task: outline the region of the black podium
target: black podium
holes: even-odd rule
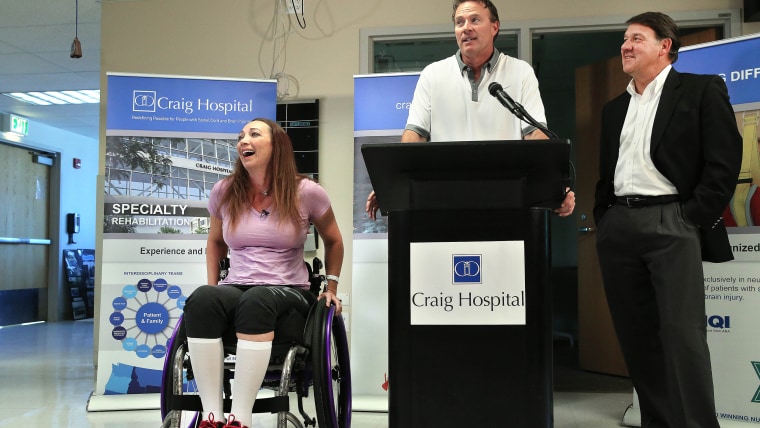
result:
[[[550,215],[563,199],[565,187],[569,185],[569,141],[544,140],[540,141],[506,141],[370,144],[362,146],[362,153],[382,212],[389,218],[389,284],[388,297],[389,355],[389,424],[390,428],[427,427],[553,427],[552,340],[552,311],[550,281]],[[503,260],[501,272],[494,272],[492,256],[486,253],[446,256],[450,245],[508,245],[519,248],[524,262],[515,268],[514,260]],[[475,298],[472,294],[498,275],[497,282],[522,287],[523,292],[508,291]],[[426,267],[414,266],[410,257],[427,258],[427,248],[433,248],[443,262],[432,259]],[[483,276],[481,283],[461,284],[476,273]],[[432,292],[420,291],[417,282],[439,288]],[[462,257],[479,257],[463,270]],[[442,281],[426,278],[421,268]],[[504,321],[511,316],[516,313],[518,320]],[[491,317],[481,325],[480,317]]]

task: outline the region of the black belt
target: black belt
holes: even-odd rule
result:
[[[679,201],[678,195],[645,196],[637,195],[628,195],[626,196],[619,196],[616,198],[617,204],[626,206],[632,208],[636,208],[654,205],[660,205]]]

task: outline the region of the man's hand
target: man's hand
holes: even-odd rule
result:
[[[373,190],[368,196],[365,206],[365,210],[368,215],[373,221],[377,219],[377,212],[379,209],[379,204],[378,206],[376,195]]]
[[[553,211],[561,217],[566,217],[572,214],[574,210],[575,204],[575,193],[567,188],[567,192],[565,198],[562,203],[560,207]]]
[[[538,129],[533,130],[531,133],[524,136],[523,139],[528,140],[534,140],[549,139],[549,137],[542,131]]]

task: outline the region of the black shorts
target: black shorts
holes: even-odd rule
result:
[[[195,290],[186,300],[184,311],[184,320],[188,338],[223,338],[224,343],[236,343],[236,333],[249,334],[262,334],[275,331],[275,342],[281,343],[294,341],[301,342],[305,320],[311,307],[316,301],[316,297],[307,289],[284,285],[265,285],[251,286],[221,285],[213,286],[205,285]]]

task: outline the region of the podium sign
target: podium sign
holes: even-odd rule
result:
[[[410,325],[525,325],[525,294],[524,243],[520,241],[482,241],[478,242],[462,242],[410,243]]]

